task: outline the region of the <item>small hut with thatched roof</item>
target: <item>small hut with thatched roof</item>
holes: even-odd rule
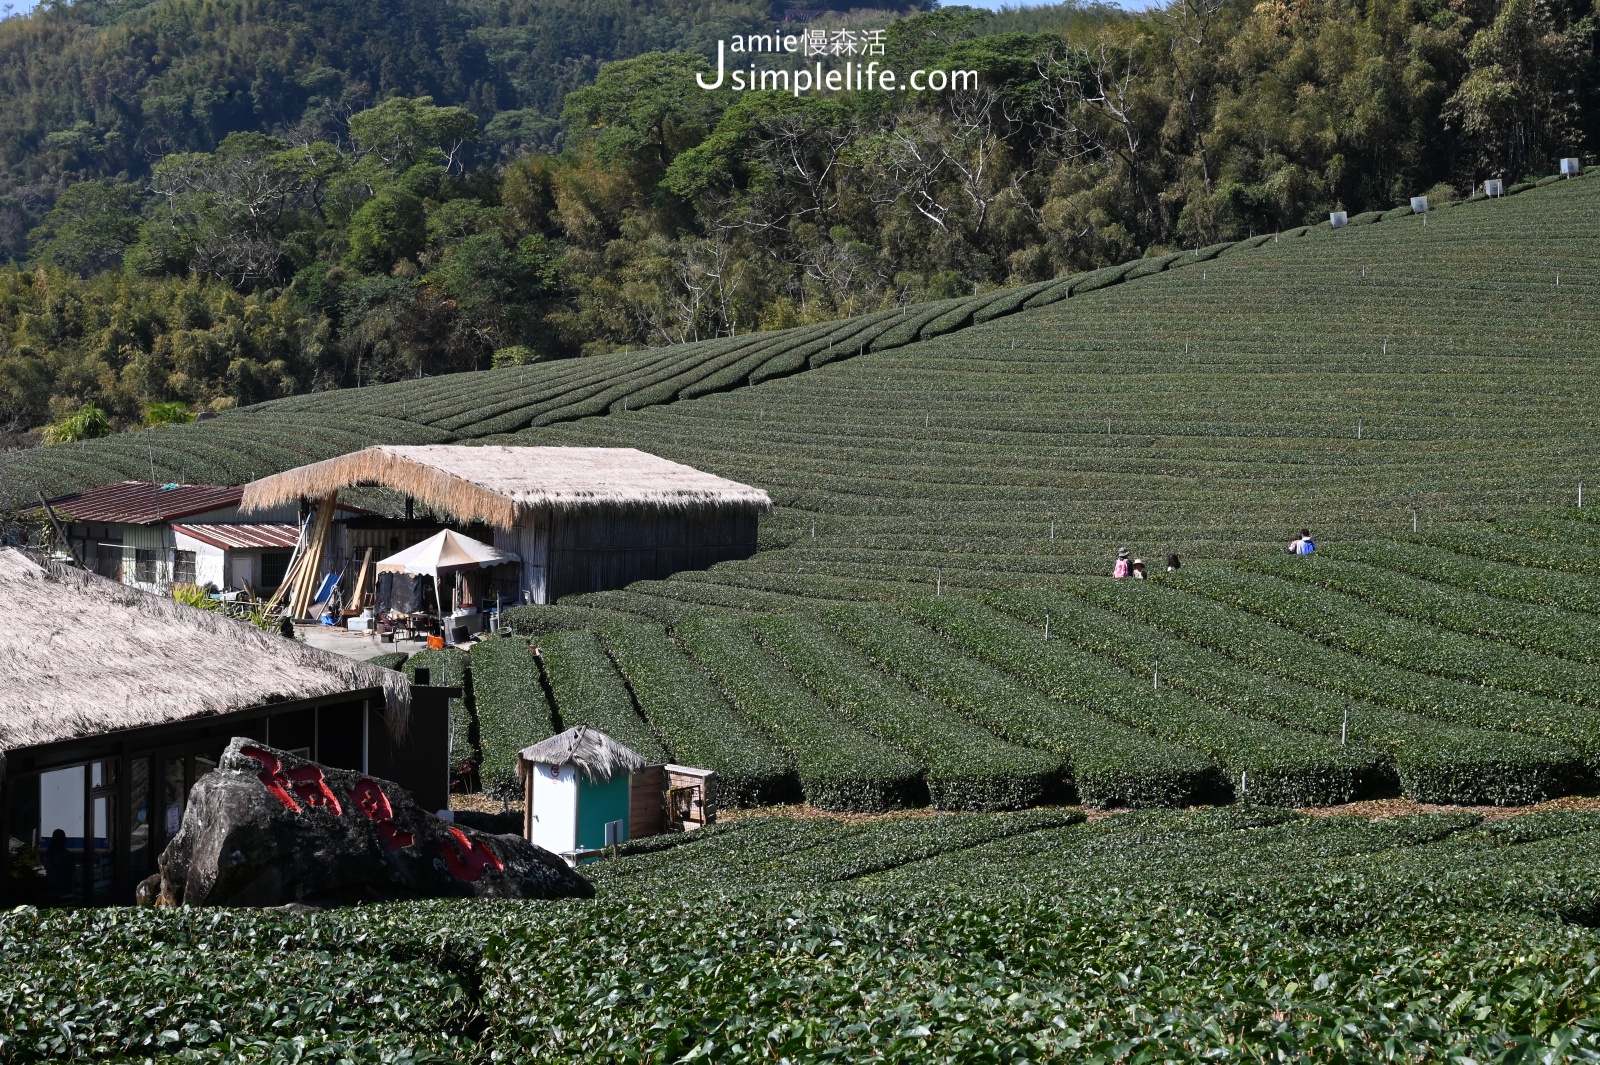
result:
[[[246,512],[271,509],[292,500],[312,499],[331,514],[340,490],[358,486],[388,487],[466,524],[480,522],[494,529],[494,546],[517,555],[522,562],[517,599],[541,605],[568,594],[605,590],[755,554],[758,516],[772,508],[767,492],[631,448],[382,445],[269,476],[245,486],[242,505]]]
[[[332,766],[362,771],[400,783],[431,809],[448,805],[448,699],[454,688],[411,688],[402,674],[327,652],[88,573],[0,547],[0,658],[7,674],[0,686],[0,820],[8,829],[9,845],[0,856],[0,900],[79,904],[130,902],[137,883],[154,870],[155,858],[179,827],[189,789],[218,759],[232,736],[247,736]]]
[[[595,850],[626,841],[630,837],[632,774],[647,767],[645,758],[589,725],[579,725],[520,751],[517,769],[525,784],[525,836],[533,843],[555,853],[568,855]]]

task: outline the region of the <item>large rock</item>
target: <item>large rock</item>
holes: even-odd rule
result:
[[[360,902],[439,897],[540,898],[593,897],[593,887],[556,856],[514,835],[490,835],[452,824],[417,806],[400,786],[356,772],[323,766],[245,738],[232,739],[218,769],[203,776],[192,790],[180,829],[160,857],[159,901],[169,904],[271,906],[297,904],[328,906]]]

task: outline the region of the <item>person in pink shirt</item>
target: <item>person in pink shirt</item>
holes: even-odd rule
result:
[[[1130,572],[1129,553],[1128,548],[1124,548],[1119,551],[1117,559],[1114,566],[1112,576],[1117,579],[1128,577]]]

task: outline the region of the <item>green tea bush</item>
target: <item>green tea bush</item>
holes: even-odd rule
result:
[[[517,636],[503,636],[473,644],[469,657],[483,759],[479,770],[484,792],[506,799],[521,794],[516,769],[520,750],[553,735],[552,712],[542,686],[539,666],[527,641]]]
[[[908,676],[1012,735],[1069,749],[1082,800],[1097,806],[1146,806],[1223,800],[1242,785],[1257,800],[1304,804],[1347,800],[1363,790],[1372,760],[1303,735],[1212,712],[1188,703],[1176,692],[1143,692],[1136,682],[1038,632],[1020,632],[1015,623],[977,603],[944,596],[911,604],[906,609],[955,643],[954,648],[929,631],[892,620],[879,625],[862,624],[862,616],[834,612],[847,634],[904,677]]]
[[[1425,801],[1532,803],[1586,786],[1593,767],[1582,746],[1571,741],[1582,737],[1548,709],[1542,721],[1521,711],[1539,711],[1540,701],[1486,695],[1482,689],[1409,672],[1322,646],[1306,637],[1203,597],[1182,595],[1163,580],[1144,587],[1079,580],[1064,587],[1077,597],[1155,626],[1268,675],[1294,680],[1360,701],[1441,723],[1437,729],[1418,729],[1415,722],[1397,718],[1394,738],[1407,743],[1406,762],[1396,756],[1407,793]],[[1561,724],[1560,735],[1543,731]],[[1465,725],[1474,732],[1458,732]]]
[[[1152,657],[1160,659],[1163,683],[1232,713],[1336,738],[1360,757],[1369,750],[1378,756],[1381,775],[1371,780],[1371,794],[1385,794],[1393,786],[1420,802],[1511,805],[1541,801],[1575,787],[1584,775],[1579,758],[1559,744],[1540,738],[1457,726],[1356,698],[1327,687],[1261,672],[1155,626],[1054,593],[989,593],[984,599],[1039,632],[1048,616],[1058,637],[1135,673],[1150,667]],[[1213,626],[1230,625],[1219,616]]]
[[[1307,588],[1303,584],[1240,569],[1187,570],[1180,585],[1237,607],[1366,658],[1420,672],[1463,680],[1488,688],[1541,695],[1589,707],[1600,707],[1600,671],[1584,663],[1570,662],[1466,634],[1438,628],[1375,609],[1341,592]],[[1600,747],[1600,716],[1593,710],[1559,710],[1552,707],[1545,716],[1562,719],[1584,735],[1591,747]]]
[[[394,1061],[469,1051],[474,975],[440,933],[432,946],[395,912],[367,911],[360,921],[338,914],[303,917],[259,910],[121,909],[39,911],[24,907],[0,916],[0,947],[7,959],[9,977],[0,988],[0,1058],[9,1062],[88,1060],[278,1060]]]
[[[368,660],[370,664],[393,670],[400,670],[410,656],[405,652],[392,652],[380,655]]]
[[[924,327],[966,302],[971,297],[960,297],[921,304],[907,309],[903,317],[877,337],[870,348],[874,351],[903,346],[916,340]]]
[[[518,635],[535,638],[558,632],[630,621],[628,614],[560,603],[548,605],[514,607],[503,611],[501,616],[503,624],[513,629]]]
[[[550,633],[536,642],[539,658],[562,730],[585,724],[597,729],[641,755],[651,764],[664,764],[672,760],[658,737],[640,716],[625,682],[593,632],[582,630]]]
[[[801,790],[793,768],[769,735],[735,711],[688,657],[670,641],[664,628],[653,625],[618,625],[603,629],[604,643],[650,724],[662,737],[677,763],[711,769],[718,773],[719,802],[729,806],[766,804],[798,798]]]
[[[1591,615],[1600,614],[1600,581],[1572,573],[1466,555],[1421,543],[1406,541],[1380,541],[1340,544],[1331,550],[1331,558],[1358,562],[1393,573],[1405,574],[1435,583],[1511,601],[1576,611]]]
[[[1005,290],[996,298],[991,300],[975,311],[973,319],[975,325],[995,319],[1015,314],[1035,298],[1060,285],[1062,279],[1053,279],[1025,286]]]
[[[1600,618],[1556,607],[1511,603],[1475,590],[1477,583],[1467,587],[1441,585],[1381,567],[1315,556],[1309,565],[1296,565],[1291,557],[1267,556],[1249,561],[1248,567],[1274,576],[1316,586],[1347,595],[1385,611],[1451,631],[1490,640],[1516,648],[1593,665],[1600,661]]]
[[[1420,542],[1478,558],[1595,578],[1600,576],[1600,565],[1593,542],[1584,542],[1594,536],[1590,522],[1563,522],[1552,524],[1524,520],[1516,523],[1500,522],[1491,525],[1466,523],[1429,529],[1414,538]]]
[[[251,909],[12,910],[0,916],[7,980],[0,984],[0,1057],[7,1061],[118,1060],[240,1061],[633,1060],[970,1062],[1100,1060],[1454,1061],[1590,1060],[1598,1055],[1600,944],[1593,929],[1600,815],[1558,811],[1484,825],[1475,815],[1310,818],[1263,806],[1197,811],[1140,811],[1086,822],[1077,811],[887,818],[864,823],[762,817],[624,846],[624,857],[585,865],[598,897],[564,903],[452,900],[367,906],[300,915]]]
[[[794,762],[806,803],[823,809],[874,812],[926,804],[929,795],[923,778],[926,768],[915,756],[837,716],[824,702],[775,662],[760,646],[750,628],[736,621],[699,621],[676,628],[675,639],[705,668],[744,716],[760,725],[782,745]]]
[[[922,758],[927,764],[926,782],[932,806],[942,810],[1019,810],[1061,797],[1071,775],[1061,757],[1005,741],[877,671],[872,664],[843,645],[836,635],[809,618],[789,615],[755,618],[750,624],[765,646],[835,711]]]

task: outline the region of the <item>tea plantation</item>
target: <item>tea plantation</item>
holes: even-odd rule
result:
[[[286,400],[183,428],[0,457],[0,505],[124,477],[236,482],[378,441],[631,445],[769,489],[777,503],[754,559],[508,614],[519,634],[417,661],[464,688],[452,717],[456,758],[478,757],[485,787],[510,794],[515,749],[580,722],[597,726],[649,757],[716,768],[728,803],[902,813],[866,821],[762,817],[629,844],[621,857],[587,865],[599,897],[582,903],[416,903],[313,914],[139,910],[0,914],[0,1061],[1086,1061],[1546,1062],[1600,1058],[1600,814],[1551,809],[1491,822],[1469,812],[1397,818],[1313,817],[1287,810],[1401,794],[1424,802],[1516,806],[1597,789],[1600,764],[1600,515],[1576,507],[1578,482],[1600,483],[1593,397],[1600,393],[1600,183],[1585,177],[1413,216],[1406,210],[1123,265],[1092,274],[792,331]],[[1150,581],[1106,579],[1119,546],[1151,562]],[[1282,552],[1303,525],[1321,537],[1310,558]]]
[[[7,978],[0,986],[0,1061],[404,1061],[1034,1062],[1257,1061],[1549,1062],[1594,1060],[1597,1048],[1600,815],[1549,811],[1486,824],[1474,815],[1316,819],[1255,805],[1188,813],[1144,811],[1088,823],[1071,810],[886,819],[863,825],[761,818],[632,845],[622,857],[586,866],[599,888],[595,901],[548,903],[447,902],[375,906],[306,915],[244,910],[12,911],[0,917]]]
[[[716,768],[729,806],[803,801],[828,810],[871,812],[927,806],[945,810],[1013,810],[1056,801],[1108,808],[1237,802],[1316,806],[1398,795],[1428,803],[1522,805],[1595,789],[1600,768],[1600,665],[1594,659],[1600,604],[1600,521],[1586,508],[1507,522],[1453,525],[1448,535],[1326,545],[1310,558],[1275,554],[1195,564],[1142,582],[1067,575],[1030,588],[977,589],[871,603],[788,595],[781,613],[702,605],[630,592],[595,598],[663,615],[661,620],[578,606],[518,609],[507,615],[525,634],[492,639],[470,652],[424,652],[470,693],[457,735],[471,736],[491,790],[509,793],[516,749],[578,723],[597,726],[653,759]],[[1563,555],[1516,564],[1490,558],[1497,546],[1519,538]],[[716,587],[678,579],[661,587]]]
[[[528,643],[498,641],[434,665],[469,688],[454,710],[455,760],[477,757],[486,789],[512,794],[515,750],[554,731],[587,721],[649,756],[716,768],[730,804],[802,801],[837,810],[1011,810],[1059,800],[1113,808],[1249,801],[1305,807],[1399,793],[1428,802],[1521,804],[1595,788],[1600,751],[1600,525],[1572,504],[1600,449],[1592,397],[1600,392],[1600,181],[1581,177],[1436,209],[1424,219],[1404,210],[1150,259],[1051,282],[769,334],[296,398],[185,427],[0,456],[0,487],[15,500],[127,476],[237,481],[372,442],[473,441],[634,446],[767,488],[777,502],[756,558],[511,614]],[[1114,583],[1104,577],[1119,546],[1149,559],[1156,580]],[[1324,545],[1310,560],[1286,557],[1281,545],[1308,524]]]

